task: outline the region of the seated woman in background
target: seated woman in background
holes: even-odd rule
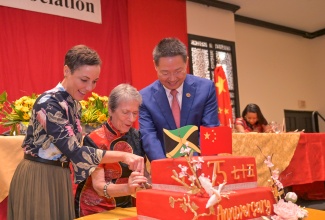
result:
[[[235,126],[236,132],[242,132],[240,133],[249,132],[257,132],[261,133],[265,132],[267,133],[272,131],[271,127],[269,126],[267,121],[264,117],[258,105],[254,104],[248,104],[245,108],[242,113],[242,118],[237,118],[235,122]]]
[[[75,202],[76,216],[79,217],[109,210],[119,207],[129,207],[134,206],[132,198],[130,195],[135,193],[136,188],[141,184],[146,183],[147,179],[138,172],[133,172],[129,169],[127,164],[116,162],[118,163],[105,164],[98,166],[91,176],[87,178],[84,182],[80,183],[76,191]],[[128,84],[120,84],[112,90],[109,99],[108,109],[110,118],[99,128],[85,136],[83,144],[97,148],[113,151],[123,151],[135,154],[144,157],[144,152],[142,148],[138,131],[132,127],[138,116],[139,107],[142,102],[142,98],[140,94],[135,88]],[[101,188],[99,182],[107,182],[106,195],[104,195],[102,186]]]

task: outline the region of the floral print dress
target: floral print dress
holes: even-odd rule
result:
[[[58,160],[62,162],[67,161],[71,161],[74,172],[75,183],[78,183],[86,179],[100,163],[105,153],[105,151],[91,147],[81,145],[82,139],[82,129],[80,124],[81,110],[81,106],[79,102],[71,97],[65,90],[61,84],[59,83],[55,88],[44,93],[38,97],[34,105],[32,116],[28,127],[26,136],[22,145],[25,152],[27,154],[49,160]]]

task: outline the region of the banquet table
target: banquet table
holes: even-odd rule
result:
[[[23,150],[21,147],[22,141],[23,143],[24,136],[0,136],[0,157],[2,162],[3,168],[0,169],[0,202],[2,202],[8,195],[9,188],[12,177],[15,170],[19,162],[22,160],[23,156]]]
[[[280,173],[279,179],[284,187],[289,187],[289,191],[295,192],[299,198],[307,200],[325,200],[325,194],[325,133],[291,133],[232,133],[232,154],[242,156],[254,156],[256,159],[258,178],[258,186],[269,186],[269,181],[271,176],[270,171],[266,164],[264,162],[267,156],[272,156],[273,169],[278,169]]]
[[[275,168],[279,169],[280,173],[279,179],[284,186],[291,186],[295,185],[308,184],[319,181],[322,182],[319,186],[324,190],[325,173],[325,133],[253,133],[232,133],[232,154],[240,156],[254,156],[256,159],[258,178],[258,186],[269,186],[268,181],[270,178],[270,172],[264,161],[267,156],[272,156],[272,162]]]
[[[84,217],[77,218],[76,220],[119,220],[121,219],[126,220],[137,219],[136,209],[137,208],[134,207],[130,208],[124,208],[126,209],[121,208],[117,208],[113,210],[95,214],[86,216]],[[308,217],[303,220],[318,220],[325,219],[325,211],[323,211],[312,209],[307,208],[308,212]]]
[[[270,173],[268,168],[264,162],[267,156],[272,156],[272,162],[276,168],[282,171],[290,165],[290,162],[293,156],[301,135],[300,133],[282,133],[278,134],[274,133],[232,133],[232,155],[239,156],[251,156],[255,157],[257,169],[258,178],[258,186],[269,186],[268,181],[270,178]],[[325,147],[325,141],[324,144]]]
[[[255,133],[232,133],[232,155],[253,156],[256,158],[258,178],[258,185],[267,187],[270,174],[264,162],[266,156],[272,156],[272,161],[275,166],[281,172],[280,179],[284,186],[288,186],[306,184],[312,183],[318,181],[325,182],[325,133],[281,133],[277,134]],[[6,198],[8,195],[9,187],[12,176],[18,164],[23,157],[23,151],[21,146],[24,136],[0,136],[0,155],[3,166],[0,170],[0,220],[6,219]]]
[[[0,220],[4,220],[7,219],[6,211],[7,207],[7,198],[9,190],[10,183],[14,172],[17,166],[23,157],[23,151],[21,147],[22,141],[23,143],[24,136],[0,136],[0,156],[3,167],[0,170]]]

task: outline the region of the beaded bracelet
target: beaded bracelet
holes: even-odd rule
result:
[[[109,199],[112,197],[107,193],[107,188],[109,184],[110,186],[111,182],[112,181],[108,182],[104,185],[103,193],[104,191],[104,196]]]

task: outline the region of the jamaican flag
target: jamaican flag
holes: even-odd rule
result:
[[[183,156],[187,154],[189,153],[184,150],[189,147],[192,151],[196,152],[201,153],[199,148],[198,145],[198,127],[193,125],[189,125],[173,130],[171,130],[163,129],[164,133],[164,142],[166,153],[166,157],[169,158],[175,158]]]

